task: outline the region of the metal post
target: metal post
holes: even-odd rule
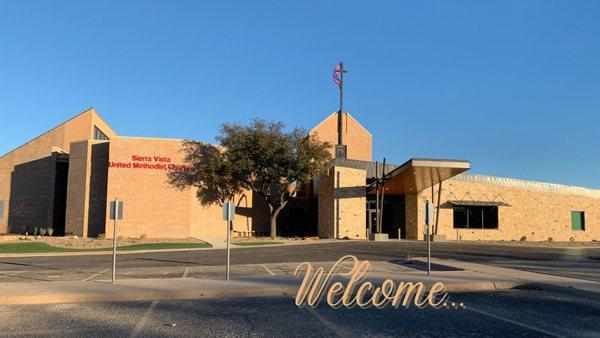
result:
[[[426,201],[425,208],[426,237],[427,243],[427,250],[428,254],[427,259],[428,269],[427,274],[430,275],[431,269],[431,255],[430,234],[430,205],[429,201]]]
[[[230,279],[230,241],[231,225],[232,221],[227,221],[227,239],[226,250],[227,254],[226,265],[226,280],[229,281]]]
[[[112,284],[116,283],[115,282],[116,270],[116,259],[117,237],[117,227],[118,209],[119,205],[118,200],[118,198],[116,198],[114,204],[115,202],[114,211],[114,215],[113,236],[113,249],[112,270]]]
[[[428,258],[428,275],[430,275],[431,271],[431,253],[430,230],[430,226],[431,225],[427,224],[427,240]]]
[[[380,219],[379,223],[378,234],[382,232],[383,210],[384,206],[385,186],[385,177],[386,173],[385,172],[386,162],[386,158],[384,157],[382,165],[381,189],[382,190],[381,194],[380,213]]]
[[[376,215],[375,222],[375,230],[374,232],[372,228],[373,226],[371,222],[371,233],[377,233],[377,231],[379,224],[379,198],[380,194],[379,189],[379,164],[377,160],[375,163],[375,169],[376,189],[376,207],[375,211]]]

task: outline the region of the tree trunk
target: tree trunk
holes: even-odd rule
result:
[[[271,239],[275,239],[276,237],[276,215],[271,215],[270,222],[270,233]]]
[[[277,218],[277,217],[280,212],[284,207],[287,203],[282,203],[276,208],[272,208],[274,207],[270,206],[271,211],[270,224],[270,235],[271,239],[275,239],[276,238]]]

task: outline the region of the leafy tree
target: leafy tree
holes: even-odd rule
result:
[[[269,122],[259,119],[255,119],[247,126],[236,124],[224,124],[217,139],[224,148],[227,160],[233,166],[232,175],[246,187],[264,198],[270,209],[270,234],[273,239],[276,235],[276,220],[280,212],[295,194],[301,185],[309,182],[323,170],[330,158],[329,144],[321,142],[314,136],[309,136],[305,129],[297,128],[290,132],[284,130],[285,124],[281,122]]]
[[[183,142],[183,150],[186,154],[184,160],[186,165],[168,172],[169,182],[177,188],[182,189],[192,186],[197,189],[197,197],[202,205],[221,204],[234,199],[235,195],[241,194],[243,190],[242,182],[234,178],[231,170],[232,166],[227,162],[225,153],[215,146],[210,144],[194,141],[187,140]]]
[[[275,239],[277,216],[302,185],[308,183],[324,169],[330,158],[329,143],[321,142],[314,136],[309,136],[305,129],[297,128],[288,133],[284,130],[285,124],[281,122],[269,122],[259,119],[253,119],[249,125],[235,124],[222,124],[220,134],[216,137],[223,149],[191,141],[185,141],[186,162],[191,167],[172,171],[169,175],[171,182],[179,187],[194,186],[198,188],[198,196],[201,201],[208,204],[222,202],[240,192],[243,188],[248,189],[263,197],[269,207],[270,215],[270,236]]]

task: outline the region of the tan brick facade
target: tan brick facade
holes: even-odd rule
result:
[[[342,119],[343,123],[342,127],[343,133],[343,144],[347,146],[347,158],[357,160],[368,161],[372,161],[372,135],[348,113],[344,113]],[[338,122],[337,117],[337,113],[333,113],[325,119],[309,132],[312,135],[316,135],[320,141],[328,142],[335,146],[338,141],[337,126]],[[330,150],[333,158],[335,156],[335,150],[333,146]]]
[[[321,176],[319,182],[319,211],[318,215],[319,225],[319,237],[324,238],[333,238],[366,239],[366,204],[365,183],[366,179],[365,170],[359,169],[334,166]]]
[[[72,142],[93,139],[94,125],[102,130],[107,136],[112,137],[116,135],[112,130],[93,109],[89,109],[10,152],[0,157],[0,198],[4,203],[4,216],[0,221],[0,233],[14,232],[20,232],[24,230],[32,232],[34,227],[53,227],[55,200],[54,196],[55,188],[56,165],[61,156],[69,154]]]
[[[136,138],[124,138],[118,137],[110,141],[107,195],[107,200],[111,201],[117,198],[123,201],[125,206],[124,220],[120,222],[119,235],[125,237],[138,237],[142,236],[153,237],[226,237],[226,224],[222,219],[222,210],[220,205],[202,206],[197,199],[195,190],[191,189],[178,190],[167,182],[167,171],[170,167],[183,165],[182,140],[170,139]],[[233,230],[240,234],[265,231],[266,227],[265,223],[253,224],[254,217],[264,220],[253,207],[251,193],[247,192],[235,199],[238,208]],[[112,238],[113,222],[109,220],[109,210],[106,209],[106,236]]]
[[[464,175],[447,181],[442,184],[442,192],[438,234],[445,235],[448,240],[456,240],[458,235],[461,240],[520,240],[523,236],[528,241],[546,241],[550,238],[555,241],[583,241],[600,240],[600,198],[593,195],[598,193],[593,190],[532,182],[481,176]],[[454,229],[453,224],[453,210],[447,201],[457,199],[486,201],[501,198],[511,206],[498,206],[498,229]],[[419,193],[418,208],[417,214],[422,218],[424,214],[424,204],[427,199],[437,204],[437,184],[433,196],[430,190]],[[585,231],[571,230],[571,211],[583,211],[585,215]],[[416,232],[420,239],[424,238],[425,228],[421,225]],[[418,224],[425,224],[422,219]]]
[[[168,167],[182,164],[181,139],[131,138],[118,136],[91,108],[0,158],[0,199],[3,203],[3,216],[0,220],[0,233],[32,231],[34,227],[45,227],[63,224],[64,232],[83,236],[112,235],[112,223],[109,219],[109,202],[117,197],[125,203],[124,219],[120,223],[120,237],[226,237],[226,228],[219,206],[201,206],[193,189],[178,190],[168,184],[166,175]],[[583,241],[600,240],[600,191],[589,189],[483,176],[463,174],[443,182],[437,233],[451,240],[509,240],[548,241]],[[334,160],[318,180],[316,196],[311,190],[289,210],[282,212],[284,223],[292,217],[306,219],[321,238],[366,239],[366,188],[368,171],[372,169],[372,136],[351,115],[343,114],[343,139],[347,149],[347,159]],[[432,194],[431,188],[396,199],[392,214],[398,214],[388,231],[398,231],[399,225],[408,239],[425,239],[423,206],[426,199],[437,205],[437,184]],[[502,201],[510,206],[498,206],[498,229],[455,229],[452,201]],[[235,234],[246,235],[268,232],[268,213],[264,200],[247,192],[236,197],[237,213],[234,228]],[[335,112],[309,132],[323,141],[337,143],[337,116]],[[571,211],[584,212],[585,230],[571,230]],[[101,130],[110,140],[94,140],[94,128]]]

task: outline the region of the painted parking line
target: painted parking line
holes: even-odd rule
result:
[[[97,273],[93,274],[82,280],[83,281],[88,281],[107,272],[111,270],[110,268]]]
[[[269,275],[274,276],[275,276],[275,273],[268,268],[263,264],[260,265]]]
[[[525,328],[531,330],[535,331],[542,334],[554,337],[561,337],[561,336],[555,333],[550,332],[543,329],[526,324],[500,316],[481,310],[470,307],[467,307],[467,309],[480,314],[484,315],[509,323]]]
[[[19,274],[26,272],[27,271],[17,271],[15,272],[5,273],[3,272],[1,276],[0,274],[0,278],[7,278],[18,275]]]
[[[145,311],[142,315],[142,316],[136,323],[133,329],[130,334],[130,337],[135,337],[139,336],[143,329],[143,328],[154,309],[159,302],[160,301],[153,301],[150,305]]]
[[[186,268],[185,266],[184,272],[182,276],[182,278],[186,278],[189,272],[190,267],[188,265]]]
[[[324,317],[320,314],[313,308],[309,306],[304,306],[303,308],[305,309],[316,319],[323,325],[328,328],[333,332],[336,337],[351,337],[351,335],[340,327],[336,325]]]

